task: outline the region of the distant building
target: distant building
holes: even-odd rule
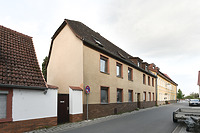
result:
[[[197,85],[199,85],[199,99],[200,97],[200,70],[198,73],[198,80]]]
[[[152,63],[152,64],[149,65],[149,70],[153,72],[153,73],[157,75],[157,103],[158,105],[163,104],[167,101],[171,103],[175,103],[177,99],[177,88],[178,84],[173,81],[167,74],[162,73],[158,67],[156,67],[156,65]]]

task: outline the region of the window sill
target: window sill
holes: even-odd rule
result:
[[[10,122],[14,119],[10,118],[6,118],[4,119],[0,119],[0,123],[6,122]]]
[[[117,76],[116,77],[123,79],[123,77]]]
[[[127,80],[132,82],[134,81],[132,80]]]
[[[104,74],[110,75],[110,73],[99,71]]]
[[[102,105],[108,105],[110,103],[99,103]]]
[[[116,103],[122,104],[124,102],[118,102]]]

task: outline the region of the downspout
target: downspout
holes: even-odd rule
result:
[[[155,90],[156,88],[156,107],[158,105],[157,100],[157,92],[158,94],[157,89],[157,72],[156,75],[156,83],[155,88],[156,86]]]

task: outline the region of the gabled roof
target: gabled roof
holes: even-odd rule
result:
[[[131,61],[130,57],[133,57],[127,53],[123,50],[112,43],[102,36],[97,32],[93,31],[92,29],[80,22],[71,20],[65,19],[63,23],[61,25],[57,30],[54,35],[53,35],[49,53],[49,56],[47,64],[48,66],[49,59],[50,59],[53,42],[56,37],[65,26],[65,25],[69,24],[68,25],[72,31],[79,39],[83,41],[84,45],[86,45],[92,48],[110,56],[131,66],[137,69],[154,77],[156,77],[156,76],[138,67]]]
[[[200,87],[200,70],[198,73],[198,80],[197,85],[199,85]]]
[[[41,72],[37,59],[35,51],[32,40],[32,37],[25,35],[2,26],[0,26],[0,86],[3,87],[11,87],[15,86],[15,88],[25,88],[34,89],[47,88],[46,83]]]

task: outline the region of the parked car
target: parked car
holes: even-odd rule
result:
[[[190,99],[189,104],[189,106],[196,105],[200,105],[200,103],[199,99]]]

